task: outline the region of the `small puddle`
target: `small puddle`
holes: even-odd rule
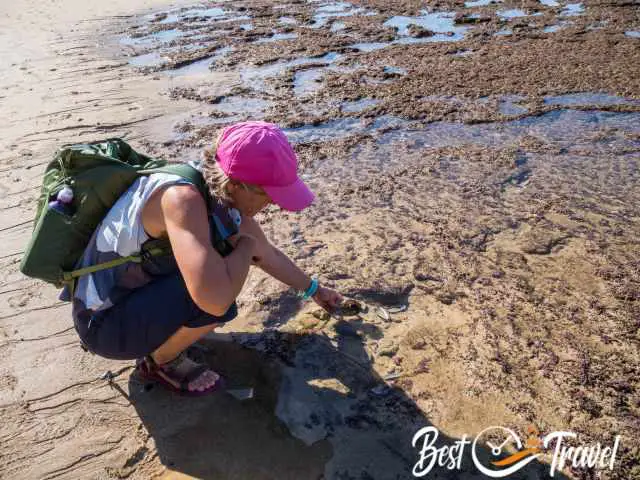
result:
[[[294,95],[298,97],[304,96],[315,92],[319,89],[326,70],[325,68],[315,68],[313,69],[301,70],[296,72],[294,78]]]
[[[511,10],[506,10],[498,11],[497,14],[500,17],[504,19],[510,19],[524,17],[528,16],[528,14],[524,11],[520,9],[509,9]]]
[[[567,4],[563,10],[560,13],[561,16],[575,16],[583,14],[585,10],[584,5],[581,3],[577,3],[573,4]]]
[[[569,25],[570,25],[570,22],[560,22],[559,24],[548,26],[543,29],[544,34],[545,33],[553,33],[558,31],[564,28]]]
[[[462,39],[468,28],[463,26],[456,26],[454,22],[456,13],[452,12],[426,13],[426,11],[422,11],[422,15],[417,17],[395,16],[385,21],[383,25],[389,27],[395,27],[399,36],[406,37],[410,36],[409,28],[412,24],[434,33],[436,35],[420,38],[412,38],[412,40],[423,42],[436,41],[453,41]]]
[[[332,23],[330,30],[333,32],[338,32],[345,29],[345,23],[340,21],[336,21]]]
[[[119,40],[122,45],[132,46],[147,47],[156,44],[168,43],[178,38],[185,36],[185,32],[177,29],[169,29],[171,30],[166,30],[139,37],[135,37],[127,36]]]
[[[339,59],[341,55],[335,52],[331,52],[319,57],[304,57],[282,62],[278,62],[258,67],[246,68],[240,71],[241,78],[246,85],[255,90],[262,91],[266,89],[265,79],[276,77],[284,74],[289,68],[298,66],[324,62],[328,63],[332,63]]]
[[[454,96],[434,95],[430,95],[428,96],[424,96],[419,99],[427,102],[438,102],[452,104],[459,106],[462,106],[464,103],[464,101]]]
[[[283,25],[297,25],[297,23],[298,23],[296,19],[292,17],[288,17],[284,16],[278,19],[278,22]]]
[[[560,6],[559,2],[558,2],[555,0],[539,0],[541,4],[547,6],[551,7],[555,7]]]
[[[362,52],[370,52],[382,49],[392,45],[405,44],[418,44],[438,42],[450,42],[462,40],[470,27],[458,26],[454,25],[455,14],[450,12],[443,12],[430,14],[423,11],[423,15],[417,17],[395,16],[384,22],[384,26],[396,28],[399,38],[393,41],[387,42],[366,42],[353,44],[349,46]],[[410,36],[410,27],[412,24],[425,30],[425,36],[417,37]]]
[[[633,38],[640,38],[640,31],[626,31],[625,34],[627,36]]]
[[[227,124],[247,120],[260,120],[264,118],[264,112],[273,105],[273,103],[259,98],[246,97],[238,95],[235,95],[226,97],[213,106],[213,110],[207,113],[192,114],[188,117],[174,123],[172,128],[174,132],[173,136],[173,140],[178,141],[184,141],[198,133],[198,130],[215,125]]]
[[[169,14],[162,20],[158,22],[161,24],[165,24],[174,23],[178,22],[180,18],[178,15],[179,14]]]
[[[544,97],[544,103],[550,105],[573,106],[602,106],[625,105],[640,105],[640,100],[630,99],[604,93],[594,93],[585,92],[581,93],[575,93],[553,96]]]
[[[280,41],[285,40],[289,40],[298,38],[298,33],[274,33],[271,37],[261,38],[253,42],[258,44],[263,43],[268,43]]]
[[[252,20],[252,17],[251,17],[247,15],[243,15],[239,16],[231,17],[217,20],[217,23],[229,23],[241,21]]]
[[[493,34],[496,36],[508,36],[512,35],[513,31],[510,29],[503,29]]]
[[[391,66],[385,66],[383,70],[385,73],[392,74],[405,75],[407,74],[407,70],[403,68],[399,67]]]
[[[218,7],[203,9],[191,9],[184,12],[180,15],[184,18],[200,17],[215,18],[219,18],[226,17],[227,13],[223,9]]]
[[[146,54],[137,56],[130,58],[128,63],[133,66],[138,68],[147,67],[156,67],[166,63],[168,59],[165,57],[161,56],[159,52],[151,52]]]
[[[363,43],[359,43],[350,45],[350,47],[358,50],[364,52],[370,52],[385,48],[393,44],[395,42],[367,42]]]
[[[502,0],[473,0],[471,1],[466,1],[464,5],[466,6],[464,7],[470,8],[480,6],[487,6],[491,4],[501,3]]]
[[[223,57],[234,49],[231,47],[224,47],[217,50],[214,55],[192,63],[180,68],[169,70],[166,72],[171,76],[196,76],[209,75],[214,66],[215,61]]]
[[[501,97],[499,101],[499,112],[505,115],[520,115],[524,114],[528,112],[527,108],[516,104],[523,101],[527,98],[519,95],[507,95]]]
[[[372,13],[361,7],[355,8],[350,3],[342,2],[335,3],[318,7],[313,18],[313,23],[307,26],[310,28],[314,28],[314,29],[322,27],[328,23],[329,19],[341,17],[345,17],[357,15],[367,15]]]
[[[328,66],[315,68],[303,69],[295,72],[293,90],[295,96],[300,97],[308,95],[317,91],[321,88],[323,79],[327,72],[334,72],[347,73],[352,72],[358,69],[358,66],[343,67],[332,65],[328,65]]]
[[[226,97],[220,102],[215,105],[216,110],[218,110],[228,114],[236,114],[240,113],[246,116],[248,114],[255,118],[262,117],[264,111],[273,105],[272,102],[259,98],[239,96],[229,96],[231,97]]]
[[[329,13],[338,12],[343,12],[348,9],[352,7],[351,3],[341,2],[331,4],[322,6],[317,9],[317,12]]]
[[[241,19],[249,19],[250,17],[245,16],[231,17],[232,14],[219,7],[214,7],[212,8],[193,8],[181,11],[180,9],[172,10],[166,13],[166,17],[159,21],[160,24],[165,24],[174,23],[185,20],[192,21],[195,19],[201,19],[204,21],[215,20],[213,21],[223,20],[227,21]],[[156,14],[151,16],[152,21],[160,17]]]
[[[359,119],[350,118],[334,120],[320,125],[308,125],[299,127],[284,129],[289,140],[294,143],[300,143],[320,141],[326,141],[332,139],[344,138],[345,137],[363,130]]]
[[[380,100],[374,99],[365,99],[359,99],[361,100],[347,102],[343,102],[340,108],[344,112],[351,112],[349,113],[357,112],[361,112],[380,103]]]

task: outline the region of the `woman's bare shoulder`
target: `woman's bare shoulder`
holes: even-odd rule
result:
[[[168,221],[176,225],[188,225],[189,217],[199,217],[200,210],[206,215],[206,206],[201,194],[195,186],[187,184],[177,184],[168,186],[154,193],[152,197],[148,200],[144,208],[142,218],[144,228],[152,237],[157,238],[166,235]]]

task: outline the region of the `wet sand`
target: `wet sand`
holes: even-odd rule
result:
[[[12,478],[322,478],[409,478],[418,453],[409,445],[413,434],[427,424],[439,428],[445,445],[494,425],[509,427],[525,439],[527,426],[534,423],[542,434],[570,429],[586,444],[622,437],[615,470],[598,473],[603,478],[638,479],[638,320],[640,316],[639,235],[640,87],[640,23],[634,2],[463,2],[287,2],[167,3],[151,1],[97,3],[68,1],[43,5],[24,0],[2,8],[0,110],[7,122],[0,126],[2,271],[0,294],[0,408],[6,421],[0,429],[0,471]],[[317,193],[318,202],[300,215],[271,210],[259,216],[268,236],[303,268],[369,308],[327,318],[260,271],[252,272],[239,300],[241,316],[194,349],[237,386],[254,385],[257,398],[243,403],[223,394],[193,401],[144,385],[125,363],[100,359],[79,350],[67,305],[58,303],[54,289],[20,275],[17,263],[29,237],[42,170],[57,145],[121,135],[142,151],[178,160],[196,159],[222,126],[244,119],[264,119],[284,126],[302,159],[304,178]],[[547,478],[549,455],[512,478]],[[437,471],[441,478],[483,478],[465,456],[463,472]],[[106,370],[120,371],[115,383],[131,400],[99,378]],[[566,478],[597,478],[594,470],[566,468]]]

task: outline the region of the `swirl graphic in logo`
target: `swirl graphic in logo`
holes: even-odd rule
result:
[[[540,456],[539,441],[536,437],[530,437],[527,441],[524,449],[521,441],[517,434],[508,428],[502,427],[489,427],[478,434],[472,445],[472,458],[479,471],[492,478],[503,478],[519,470]],[[495,467],[501,467],[498,469],[492,469],[482,464],[477,455],[477,444],[484,438],[488,438],[491,431],[491,438],[499,437],[501,441],[489,440],[484,441],[490,448],[491,453],[494,457],[498,457],[503,454],[503,449],[510,445],[515,445],[518,451],[503,459],[496,460],[489,462]],[[534,427],[529,429],[530,434],[534,434],[538,431]]]

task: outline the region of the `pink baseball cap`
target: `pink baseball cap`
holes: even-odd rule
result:
[[[297,175],[297,157],[285,134],[277,125],[260,121],[248,121],[235,124],[224,129],[218,141],[216,160],[226,175],[235,180],[260,186],[278,206],[286,210],[299,211],[309,206],[314,198],[314,194]]]

